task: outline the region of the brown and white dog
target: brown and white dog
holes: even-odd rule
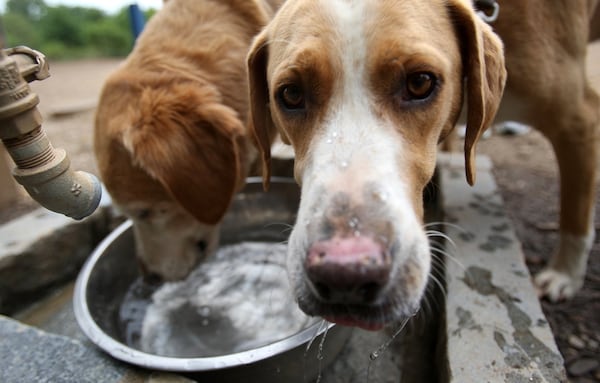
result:
[[[508,72],[507,108],[500,108],[506,77],[504,52],[500,38],[476,15],[469,0],[288,0],[255,41],[248,59],[253,130],[262,151],[265,180],[268,184],[271,140],[276,131],[295,149],[295,177],[303,190],[296,224],[289,239],[288,271],[300,307],[308,314],[321,316],[338,323],[374,329],[413,313],[420,303],[430,270],[430,249],[423,225],[422,191],[434,172],[437,145],[454,127],[465,101],[467,125],[465,148],[467,182],[475,182],[474,166],[475,146],[483,131],[492,123],[498,110],[516,113],[517,117],[540,128],[554,144],[562,174],[561,242],[547,269],[535,278],[543,294],[555,300],[571,296],[581,287],[593,234],[592,218],[600,100],[586,82],[584,65],[590,18],[596,1],[500,1],[501,15],[494,27],[504,39]]]
[[[216,245],[218,225],[234,194],[243,185],[256,152],[247,129],[248,112],[246,58],[252,39],[271,18],[279,0],[266,1],[256,0],[169,0],[159,12],[149,21],[128,58],[105,83],[97,111],[95,129],[95,152],[101,177],[114,201],[133,222],[138,258],[144,272],[167,280],[182,279]]]

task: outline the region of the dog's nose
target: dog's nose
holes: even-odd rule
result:
[[[363,304],[375,301],[380,292],[388,282],[391,270],[391,260],[389,254],[384,251],[381,245],[375,242],[372,238],[361,236],[354,236],[341,238],[337,237],[330,239],[313,243],[309,250],[305,264],[305,269],[311,286],[321,300],[331,303],[352,304]]]

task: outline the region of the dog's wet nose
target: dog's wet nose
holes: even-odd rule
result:
[[[363,236],[354,236],[341,238],[337,237],[330,239],[313,243],[309,250],[305,264],[306,273],[313,289],[321,300],[331,303],[352,304],[365,304],[375,301],[379,293],[388,282],[391,270],[391,260],[389,254],[385,252],[381,245],[377,243],[371,238]]]

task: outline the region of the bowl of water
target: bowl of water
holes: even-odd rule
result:
[[[261,179],[249,178],[245,189],[236,196],[222,224],[218,251],[182,281],[160,284],[147,283],[140,276],[134,254],[135,242],[130,221],[125,222],[111,233],[94,251],[80,272],[75,286],[74,309],[77,322],[91,341],[114,358],[148,369],[176,372],[201,380],[224,382],[254,381],[267,382],[310,382],[339,353],[350,333],[350,329],[328,323],[318,318],[307,317],[297,308],[287,282],[285,267],[285,243],[295,219],[299,201],[299,189],[293,180],[288,178],[273,178],[269,192],[263,192]]]

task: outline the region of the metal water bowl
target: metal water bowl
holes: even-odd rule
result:
[[[124,340],[119,324],[118,312],[126,292],[139,275],[134,253],[134,239],[130,221],[121,225],[98,246],[82,269],[76,283],[74,298],[74,311],[79,325],[92,342],[115,358],[139,366],[150,369],[176,372],[207,381],[232,382],[246,381],[275,382],[305,382],[316,376],[339,353],[350,333],[350,329],[330,324],[323,326],[320,320],[312,321],[302,330],[291,336],[257,348],[223,355],[202,357],[169,357],[150,354],[128,346]],[[280,242],[287,240],[289,232],[272,223],[294,225],[299,199],[299,189],[293,180],[288,178],[273,178],[269,192],[263,192],[261,179],[251,178],[242,192],[237,195],[223,222],[221,233],[221,243],[232,244],[245,241]],[[321,344],[323,349],[319,350],[320,340],[326,331],[327,341]],[[306,350],[311,340],[315,344]]]

